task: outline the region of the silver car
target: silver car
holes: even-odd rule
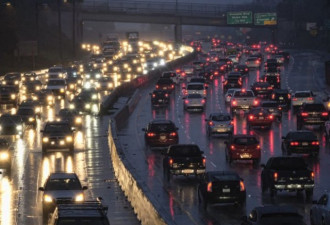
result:
[[[189,94],[185,97],[184,98],[184,110],[189,111],[204,111],[206,103],[206,99],[200,94]]]
[[[329,225],[330,223],[330,206],[329,193],[326,193],[322,195],[318,201],[313,201],[313,205],[310,211],[310,220],[311,224],[316,225]]]
[[[214,134],[226,134],[230,137],[233,133],[234,125],[233,127],[233,122],[231,116],[227,113],[211,113],[208,119],[205,119],[206,123],[206,130],[207,134],[209,137],[213,135]]]
[[[313,92],[311,91],[297,91],[293,94],[292,99],[292,105],[294,110],[295,110],[302,106],[304,102],[305,103],[314,103],[315,101],[315,96]]]
[[[232,97],[235,91],[238,91],[242,89],[232,88],[230,89],[228,89],[225,95],[225,102],[226,104],[230,104],[231,100]]]

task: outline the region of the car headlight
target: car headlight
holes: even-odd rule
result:
[[[37,91],[40,90],[40,86],[36,86],[35,88]]]
[[[43,139],[42,139],[44,143],[45,143],[49,142],[49,138],[47,137],[43,137]]]
[[[92,97],[92,99],[95,99],[93,100],[97,99],[97,95],[95,93]]]
[[[75,107],[75,105],[74,104],[70,104],[69,107],[69,109],[74,109]]]
[[[75,123],[80,124],[82,123],[82,118],[81,117],[77,117],[75,120]]]
[[[15,94],[11,94],[11,99],[15,99],[16,97],[16,95]]]
[[[44,196],[44,202],[49,203],[53,202],[53,198],[50,196],[46,194]]]
[[[0,160],[7,160],[9,157],[9,153],[7,152],[1,152],[0,155]]]
[[[74,84],[70,84],[70,89],[74,89]]]
[[[15,85],[19,84],[19,81],[17,79],[14,83]]]
[[[108,87],[111,88],[113,87],[113,83],[108,83]]]
[[[36,118],[30,117],[29,120],[29,122],[33,122],[35,119]]]
[[[81,193],[75,196],[75,200],[76,202],[80,202],[84,201],[84,195]]]
[[[16,129],[18,130],[22,130],[23,126],[22,128],[22,125],[17,125]]]
[[[64,91],[64,88],[61,88],[60,91],[62,93],[64,93],[65,89]]]
[[[2,84],[5,85],[6,85],[6,81],[2,81]]]
[[[67,136],[66,139],[67,142],[72,142],[73,140],[72,136]]]
[[[95,75],[95,78],[98,79],[101,77],[101,73],[100,75],[99,73]]]
[[[157,67],[157,63],[156,62],[152,64],[154,65],[152,66]]]
[[[90,109],[91,107],[91,105],[90,104],[86,104],[85,107],[85,108]]]
[[[35,112],[37,113],[41,112],[41,108],[39,107],[35,107]]]

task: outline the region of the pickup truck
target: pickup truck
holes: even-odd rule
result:
[[[167,181],[170,181],[172,175],[186,175],[184,176],[192,175],[199,176],[205,173],[206,160],[202,153],[205,153],[199,149],[198,145],[190,144],[175,144],[177,145],[172,145],[168,147],[167,151],[165,152],[163,162],[163,166],[164,176]]]
[[[299,157],[271,157],[268,161],[266,165],[262,164],[261,165],[263,168],[261,175],[261,184],[262,192],[264,192],[268,189],[272,198],[278,191],[282,191],[286,190],[291,192],[294,191],[301,191],[305,190],[306,197],[310,198],[313,194],[314,182],[314,172],[308,168],[303,158]]]
[[[255,96],[252,90],[247,90],[243,89],[241,90],[235,91],[231,99],[231,113],[233,114],[237,111],[241,109],[244,110],[250,110],[250,109],[259,105],[259,102]]]

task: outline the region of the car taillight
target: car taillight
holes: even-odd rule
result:
[[[215,73],[214,71],[214,75],[218,75],[218,74],[217,70]]]
[[[318,141],[314,141],[313,140],[312,145],[317,146],[319,145],[319,142]]]
[[[261,90],[261,88],[260,87],[256,87],[255,90]]]
[[[154,94],[152,94],[152,97],[155,98],[157,96]]]
[[[203,104],[205,104],[206,100],[205,102],[205,99],[202,99],[201,102]]]
[[[296,101],[297,101],[297,97],[296,99],[295,97],[291,100]]]
[[[278,110],[282,110],[282,107],[278,107]]]
[[[322,112],[322,114],[320,115],[324,116],[328,116],[328,112]]]
[[[165,97],[169,97],[169,96],[166,92]]]
[[[208,122],[209,126],[213,126],[214,125],[213,121],[210,121]]]
[[[307,100],[313,100],[313,97],[308,97]]]
[[[277,181],[278,179],[278,173],[276,171],[273,175],[274,181]]]
[[[211,59],[208,58],[205,60],[209,61]]]
[[[254,100],[253,105],[256,106],[260,103],[259,102],[258,100]]]
[[[315,176],[314,172],[311,172],[311,176],[310,174],[312,180],[314,180]]]
[[[169,166],[172,166],[173,164],[173,159],[171,157],[169,160]]]
[[[277,79],[277,83],[281,82],[280,81],[280,77],[278,75]]]
[[[269,90],[272,90],[274,88],[270,86],[271,87],[266,88]]]
[[[257,63],[257,64],[261,62],[258,60],[256,60],[255,63]]]
[[[233,125],[234,125],[234,121],[231,121],[230,124]]]
[[[245,67],[245,71],[248,71],[247,67],[246,69]]]
[[[298,146],[299,144],[299,142],[290,142],[290,146]]]
[[[275,94],[272,94],[272,97],[270,98],[275,99]]]
[[[269,115],[269,119],[272,120],[273,120],[273,115]]]
[[[176,73],[180,73],[181,71],[182,70],[178,69],[177,68]]]
[[[185,102],[185,104],[189,104],[189,100],[186,99]]]
[[[206,158],[203,158],[202,162],[204,167],[205,165],[206,167]]]
[[[231,106],[236,106],[237,105],[237,101],[236,100],[232,100],[231,104],[233,105]]]
[[[176,132],[172,132],[171,131],[170,136],[173,137],[177,136],[177,133]]]
[[[230,148],[231,150],[235,150],[235,146],[233,145],[231,145]]]
[[[207,185],[207,192],[212,192],[212,182],[209,182]]]
[[[155,137],[156,135],[156,134],[152,132],[148,132],[147,135],[149,137]]]
[[[224,85],[227,85],[228,83],[227,79],[224,83]]]
[[[250,115],[248,116],[249,120],[253,120],[254,119],[254,115]]]
[[[186,74],[185,72],[182,72],[181,75],[182,76],[184,77]]]
[[[245,186],[243,181],[240,181],[240,191],[245,191]]]
[[[256,148],[258,150],[260,150],[261,149],[260,145],[257,145]]]
[[[288,94],[288,99],[291,99],[291,94]]]
[[[207,93],[205,89],[203,91],[204,96],[205,95],[207,94]]]
[[[172,83],[171,88],[174,89],[174,85]]]
[[[301,116],[305,117],[309,115],[307,114],[309,113],[303,112],[302,111]]]
[[[239,79],[238,81],[238,84],[241,85],[242,85],[242,83]]]
[[[156,89],[160,88],[159,87],[159,85],[156,85]]]
[[[224,70],[224,66],[221,66],[220,69],[223,70]]]

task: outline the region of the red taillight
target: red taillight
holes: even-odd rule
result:
[[[256,148],[258,150],[260,150],[261,149],[260,145],[257,145]]]
[[[277,181],[278,179],[278,173],[276,171],[273,175],[274,181]]]
[[[261,88],[260,87],[256,87],[255,90],[261,90]]]
[[[209,182],[207,185],[207,192],[212,192],[212,182]]]
[[[254,119],[254,115],[250,115],[248,116],[249,120],[253,120]]]
[[[231,145],[230,148],[231,150],[235,150],[235,146],[233,145]]]
[[[290,142],[290,146],[298,146],[299,144],[299,142]]]
[[[245,186],[243,181],[240,181],[240,191],[245,191]]]
[[[275,94],[272,94],[272,99],[275,99]]]
[[[297,101],[297,97],[296,99],[295,97],[291,100],[296,101]]]
[[[213,126],[214,125],[213,121],[210,121],[208,122],[209,126]]]
[[[218,75],[218,74],[217,70],[214,74],[217,75]]]
[[[180,73],[181,71],[182,70],[178,69],[177,68],[176,73]]]
[[[224,83],[224,85],[227,85],[228,83],[227,79]]]
[[[174,85],[172,83],[171,88],[172,89],[174,89]]]
[[[248,71],[247,67],[246,69],[245,67],[245,71]]]
[[[308,97],[307,100],[313,100],[313,97]]]
[[[166,92],[165,97],[169,97],[169,96]]]
[[[282,110],[282,107],[278,107],[278,110]]]
[[[206,167],[206,158],[203,158],[202,162],[204,167],[205,165]]]
[[[314,141],[313,140],[312,145],[317,146],[319,145],[319,142],[318,141]]]
[[[154,94],[152,94],[152,97],[155,98],[157,96]]]
[[[291,99],[291,94],[288,94],[288,99]]]
[[[224,70],[224,66],[221,66],[220,69],[223,70]]]
[[[169,165],[172,166],[173,164],[173,159],[171,157],[169,160]]]
[[[233,125],[234,125],[234,121],[231,121],[230,124]]]
[[[172,137],[176,137],[177,135],[177,133],[175,132],[171,132],[170,135]]]
[[[302,111],[301,116],[305,117],[309,115],[307,114],[309,113],[303,112]]]
[[[269,90],[272,90],[274,88],[270,86],[271,87],[266,88]]]
[[[315,176],[314,172],[311,172],[311,179],[314,180]]]
[[[259,104],[258,100],[254,100],[253,104],[255,105],[253,106],[257,106]]]
[[[156,134],[152,132],[148,132],[147,135],[149,137],[155,137],[156,135]]]
[[[209,61],[211,59],[208,58],[205,60]]]
[[[207,93],[205,89],[203,91],[204,96],[205,95],[207,94]]]
[[[189,104],[189,100],[186,99],[185,102],[185,104]]]
[[[256,60],[255,63],[259,64],[261,62],[258,60]]]
[[[205,102],[205,99],[202,99],[201,102],[203,104],[205,104],[206,100]]]
[[[328,112],[322,112],[322,114],[320,115],[324,116],[328,116]]]
[[[269,119],[272,120],[273,120],[273,115],[269,115]]]
[[[237,101],[236,100],[232,100],[231,104],[233,105],[231,106],[236,106],[237,105]]]
[[[159,85],[156,85],[156,89],[159,89]]]
[[[184,77],[186,74],[185,72],[182,72],[181,75],[182,76]]]

